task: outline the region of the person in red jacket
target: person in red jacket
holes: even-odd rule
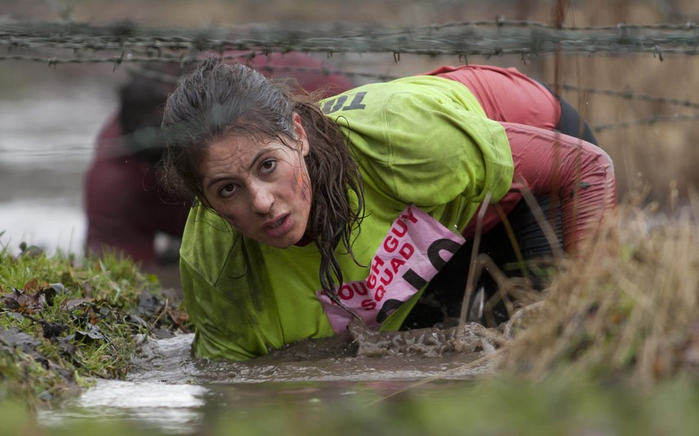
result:
[[[178,64],[154,63],[136,75],[119,90],[120,105],[116,113],[109,118],[98,135],[95,156],[84,180],[84,193],[87,222],[86,250],[100,256],[106,249],[125,255],[147,266],[170,264],[176,262],[178,245],[156,247],[156,235],[167,235],[175,239],[161,238],[177,242],[183,231],[191,200],[173,196],[159,186],[155,168],[164,150],[160,135],[162,112],[167,96],[174,90],[183,71]],[[234,53],[242,56],[238,60],[246,63],[269,77],[295,79],[304,90],[329,96],[352,88],[356,84],[346,76],[327,72],[328,68],[322,60],[307,54],[299,53],[260,55],[249,57],[247,53]]]

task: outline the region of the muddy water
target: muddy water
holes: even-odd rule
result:
[[[438,356],[427,356],[423,353],[386,353],[375,358],[367,357],[356,357],[356,346],[352,346],[349,338],[334,337],[321,340],[303,342],[269,355],[247,362],[214,361],[193,358],[189,352],[193,335],[183,335],[168,339],[158,340],[145,346],[143,352],[134,362],[137,369],[129,375],[129,380],[136,383],[148,383],[152,382],[175,383],[220,384],[272,382],[404,380],[412,380],[435,376],[458,379],[471,378],[487,370],[486,366],[469,367],[469,363],[482,356],[483,352],[461,353],[442,353]]]
[[[357,347],[349,338],[333,338],[303,342],[259,359],[246,362],[212,361],[192,357],[190,350],[193,334],[147,342],[134,362],[135,368],[126,381],[98,380],[78,398],[71,401],[58,410],[39,412],[40,425],[56,427],[88,419],[136,422],[142,426],[173,434],[197,434],[204,430],[211,419],[283,403],[292,403],[298,409],[311,411],[319,403],[340,407],[349,406],[367,406],[376,400],[409,390],[411,394],[418,393],[422,396],[444,396],[451,389],[459,389],[472,380],[490,371],[488,363],[478,363],[484,352],[457,353],[449,352],[428,358],[425,353],[398,352],[385,354],[381,357],[356,357]],[[414,386],[417,381],[433,378],[430,383]]]

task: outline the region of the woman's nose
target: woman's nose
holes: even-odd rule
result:
[[[269,187],[262,185],[251,187],[250,192],[251,202],[251,206],[254,212],[261,214],[266,214],[270,212],[274,201],[274,197]]]

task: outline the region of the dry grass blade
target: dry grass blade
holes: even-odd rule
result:
[[[477,216],[475,236],[471,257],[471,261],[469,265],[468,273],[464,295],[464,299],[462,300],[462,304],[459,321],[459,331],[463,331],[464,326],[466,321],[466,317],[469,311],[469,304],[474,291],[475,285],[477,278],[477,257],[482,231],[483,220],[487,209],[486,207],[482,207]],[[490,204],[492,193],[488,192],[482,204],[486,205]]]
[[[562,260],[560,271],[551,284],[542,308],[542,321],[526,330],[507,346],[502,367],[539,378],[562,368],[569,372],[628,377],[637,382],[646,383],[668,378],[679,373],[695,373],[698,366],[691,358],[699,351],[699,335],[692,333],[699,320],[699,268],[698,231],[690,216],[678,216],[662,227],[652,225],[655,218],[639,212],[639,208],[621,206],[618,221],[609,220],[591,242],[585,255],[578,258]]]
[[[560,242],[553,229],[531,191],[527,187],[526,182],[522,181],[521,184],[521,188],[523,197],[545,236],[551,248],[553,256],[557,259],[563,258],[564,254],[561,248]]]

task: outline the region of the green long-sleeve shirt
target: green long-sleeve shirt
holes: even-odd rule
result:
[[[356,263],[339,246],[336,253],[342,269],[345,283],[367,280],[372,259],[392,223],[408,205],[414,204],[451,230],[463,230],[489,191],[496,202],[511,186],[514,168],[509,144],[502,125],[488,119],[473,95],[460,83],[430,76],[416,76],[388,82],[362,86],[321,102],[322,110],[343,128],[363,177],[367,215],[353,246]],[[200,356],[241,360],[267,353],[271,349],[306,338],[333,336],[334,331],[316,295],[320,289],[319,274],[320,255],[314,244],[277,249],[242,236],[215,214],[201,206],[196,206],[190,212],[181,247],[181,276],[187,310],[196,327],[195,352]],[[412,300],[389,316],[380,328],[385,330],[398,328],[411,308]]]

